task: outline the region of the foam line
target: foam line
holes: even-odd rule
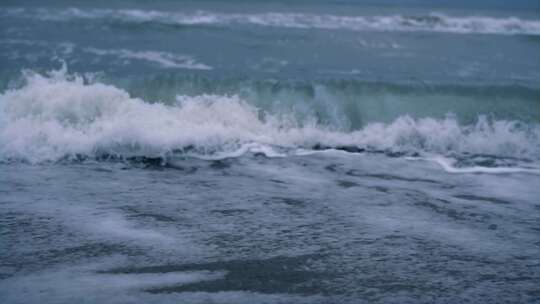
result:
[[[427,158],[426,160],[432,161],[440,165],[446,172],[451,173],[456,173],[460,174],[473,173],[496,174],[522,173],[536,174],[540,174],[540,169],[536,168],[505,167],[485,167],[479,166],[465,167],[461,168],[453,166],[454,161],[448,158],[440,157],[434,157],[432,158]]]

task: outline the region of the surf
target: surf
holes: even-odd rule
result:
[[[130,96],[128,92],[113,85],[90,80],[76,74],[69,74],[65,68],[44,74],[25,71],[23,85],[5,91],[0,96],[0,158],[4,160],[18,160],[36,163],[83,156],[93,158],[107,155],[117,157],[167,157],[173,155],[186,155],[214,159],[260,153],[270,156],[290,156],[301,150],[316,150],[339,149],[351,152],[383,152],[389,155],[421,155],[434,154],[444,156],[489,155],[538,162],[540,158],[540,126],[536,123],[525,123],[517,121],[495,120],[480,116],[474,124],[461,125],[456,118],[451,116],[441,119],[427,117],[415,118],[405,115],[389,123],[371,122],[358,129],[350,129],[318,122],[316,117],[305,117],[301,120],[283,111],[263,111],[237,95],[225,95],[205,94],[192,96],[178,95],[174,103],[166,104]]]

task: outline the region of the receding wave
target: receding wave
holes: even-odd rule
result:
[[[64,69],[44,75],[26,72],[25,84],[15,89],[6,90],[0,97],[0,159],[5,160],[22,160],[32,162],[50,161],[79,156],[96,157],[107,155],[123,157],[138,156],[161,157],[176,153],[204,156],[235,156],[247,152],[260,152],[265,154],[286,155],[300,149],[311,149],[353,147],[358,151],[388,151],[412,154],[463,155],[475,154],[527,159],[537,162],[540,158],[540,126],[536,124],[525,124],[514,121],[494,121],[480,117],[475,124],[461,125],[451,117],[444,119],[401,117],[391,123],[371,123],[358,130],[342,130],[318,124],[316,120],[307,118],[300,121],[289,115],[279,115],[259,110],[237,96],[216,95],[178,96],[175,104],[150,103],[138,98],[133,98],[125,91],[114,86],[101,83],[90,83],[79,76],[68,75]]]
[[[201,11],[191,13],[183,12],[147,11],[132,9],[84,9],[72,8],[55,10],[51,9],[18,9],[7,9],[0,12],[4,16],[33,18],[50,21],[90,20],[97,19],[104,21],[127,23],[153,23],[176,26],[213,26],[250,25],[291,28],[366,31],[410,31],[441,32],[465,34],[471,33],[484,34],[515,34],[540,35],[540,20],[526,19],[521,19],[517,17],[463,16],[450,16],[438,13],[414,16],[400,15],[372,16],[345,16],[341,15],[290,13],[230,14]]]

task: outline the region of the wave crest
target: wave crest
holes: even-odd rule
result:
[[[444,119],[400,117],[391,123],[371,123],[358,130],[347,131],[317,124],[315,119],[296,120],[293,115],[277,115],[262,111],[249,104],[237,96],[210,95],[178,96],[175,104],[150,103],[138,98],[133,98],[125,91],[114,86],[96,82],[89,82],[78,76],[68,75],[65,69],[44,75],[27,72],[25,76],[25,84],[19,88],[9,90],[0,95],[0,160],[16,159],[33,162],[50,161],[81,155],[92,157],[107,155],[126,157],[140,155],[154,157],[164,156],[182,151],[198,155],[238,155],[245,152],[270,151],[281,151],[286,154],[297,149],[353,147],[370,151],[395,151],[409,153],[435,153],[443,155],[483,154],[540,160],[540,125],[514,121],[493,121],[481,116],[476,123],[471,125],[461,125],[451,115]]]
[[[163,25],[182,26],[220,26],[237,24],[292,28],[312,28],[317,29],[365,31],[408,31],[441,32],[465,34],[471,33],[482,34],[515,34],[540,35],[540,20],[522,19],[515,17],[465,16],[450,16],[438,13],[415,16],[394,15],[378,16],[345,16],[341,15],[290,13],[231,14],[201,11],[190,13],[185,12],[146,11],[134,9],[89,9],[85,10],[77,8],[59,9],[55,10],[47,9],[31,9],[15,8],[2,11],[4,16],[33,18],[50,21],[92,20],[97,19],[114,22],[141,24],[146,23],[155,23]]]

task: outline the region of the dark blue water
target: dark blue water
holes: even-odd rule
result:
[[[533,303],[540,302],[540,191],[540,4],[536,1],[310,1],[159,1],[3,1],[0,5],[0,303]]]

